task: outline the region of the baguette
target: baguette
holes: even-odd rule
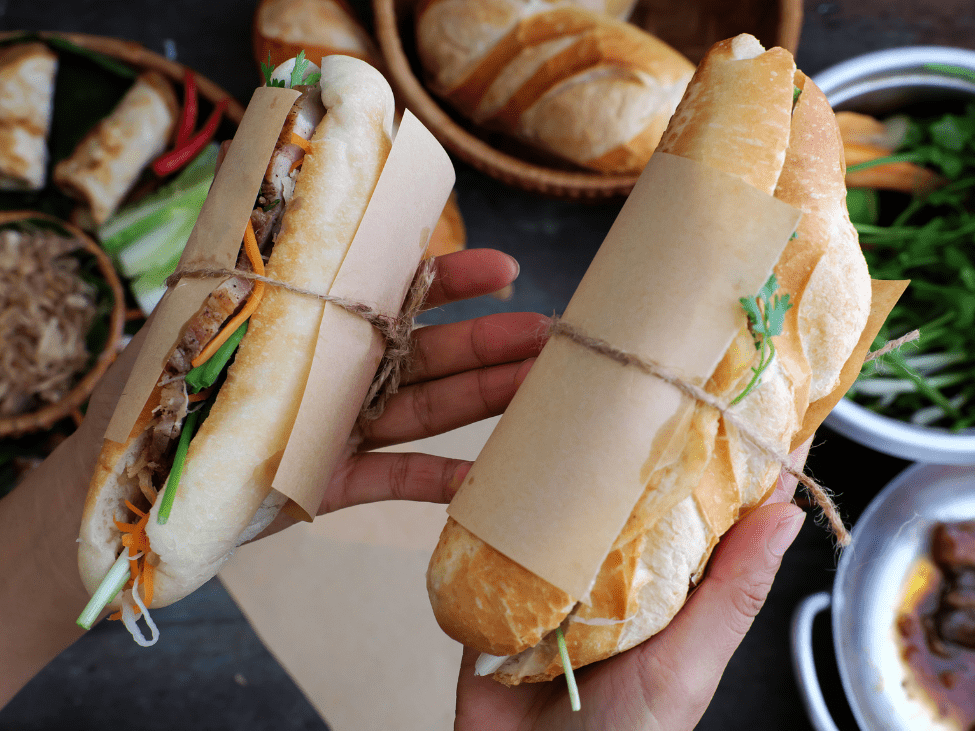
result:
[[[688,59],[662,41],[635,26],[602,13],[593,12],[566,1],[531,3],[524,0],[426,0],[417,8],[416,27],[417,49],[428,87],[479,126],[502,131],[564,161],[601,173],[638,174],[649,159],[695,68]]]
[[[757,388],[731,410],[755,432],[787,452],[797,435],[810,429],[804,418],[809,404],[832,394],[866,324],[871,302],[871,282],[845,207],[844,158],[836,120],[822,92],[796,68],[790,53],[778,47],[765,51],[754,37],[743,35],[716,44],[703,60],[659,145],[659,151],[688,158],[739,178],[803,211],[799,227],[774,268],[780,287],[794,302],[776,344],[776,355]],[[437,620],[450,636],[482,652],[500,657],[493,677],[507,684],[548,680],[562,672],[553,630],[561,625],[574,668],[626,651],[661,630],[684,604],[689,587],[699,581],[718,538],[743,514],[763,502],[773,490],[781,466],[749,445],[731,424],[712,409],[699,404],[688,424],[684,448],[675,465],[656,469],[601,568],[586,604],[531,574],[449,518],[428,568],[428,592]],[[742,391],[757,357],[750,332],[744,326],[713,373],[706,390],[726,402]],[[692,485],[686,497],[661,514],[648,507],[668,480]],[[793,107],[794,88],[800,91]]]
[[[252,26],[252,39],[256,62],[275,66],[303,51],[307,59],[316,59],[335,54],[351,56],[367,62],[383,72],[380,56],[374,42],[360,22],[351,6],[343,0],[261,0],[255,11]]]
[[[259,63],[279,64],[303,51],[308,58],[318,58],[335,54],[348,55],[365,61],[386,74],[383,59],[372,39],[350,6],[343,0],[261,0],[255,12],[252,29],[255,60]],[[426,257],[437,256],[462,250],[466,245],[466,230],[455,194],[451,194],[428,244]],[[401,115],[398,107],[397,124]]]
[[[146,558],[154,576],[150,607],[166,606],[195,590],[214,575],[238,545],[254,537],[270,523],[287,500],[271,486],[292,430],[318,340],[325,303],[278,287],[268,287],[249,321],[247,330],[208,415],[190,443],[169,521],[158,523],[162,500],[148,494],[143,479],[147,451],[162,429],[168,430],[167,412],[176,409],[160,401],[167,388],[181,389],[182,407],[176,423],[186,414],[186,361],[198,354],[207,341],[198,335],[210,320],[219,325],[238,308],[220,306],[236,290],[252,287],[248,280],[232,277],[221,283],[183,330],[182,337],[127,443],[120,444],[106,440],[89,488],[79,536],[79,568],[86,587],[93,593],[121,553],[123,538],[116,520],[136,522],[126,502],[148,513]],[[333,56],[322,60],[322,90],[310,87],[293,106],[265,178],[265,185],[282,163],[286,172],[298,130],[310,137],[293,190],[282,194],[280,229],[267,235],[272,245],[266,276],[306,288],[330,288],[353,239],[391,149],[393,106],[391,90],[382,75],[367,64],[349,57]],[[161,459],[165,469],[149,491],[165,482],[169,466]],[[308,121],[295,121],[303,109],[312,109]],[[266,211],[260,201],[251,217]],[[131,602],[130,589],[121,600]]]

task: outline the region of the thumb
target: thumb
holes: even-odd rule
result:
[[[666,709],[656,711],[663,728],[693,728],[709,703],[727,664],[764,603],[785,551],[798,534],[806,514],[792,503],[765,504],[744,517],[725,534],[712,556],[705,578],[670,624],[647,644],[655,662],[669,665],[674,692],[682,692],[687,701],[681,709],[673,708],[675,716],[665,723]]]

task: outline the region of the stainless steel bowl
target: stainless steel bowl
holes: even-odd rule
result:
[[[813,77],[813,81],[821,88],[834,109],[856,111],[882,117],[907,107],[933,103],[941,104],[975,99],[975,51],[937,46],[916,46],[898,48],[865,54],[835,65]],[[958,432],[919,426],[877,414],[848,399],[843,399],[825,420],[828,426],[851,440],[886,454],[909,460],[943,464],[975,464],[975,429]],[[971,73],[971,79],[948,73],[944,66],[956,67]]]

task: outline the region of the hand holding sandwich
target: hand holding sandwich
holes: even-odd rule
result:
[[[475,728],[488,731],[536,731],[598,728],[607,731],[663,730],[689,731],[695,727],[707,708],[730,659],[764,603],[785,551],[797,536],[806,514],[792,502],[796,479],[783,474],[769,500],[731,527],[714,551],[704,580],[665,629],[631,650],[575,672],[581,693],[586,699],[579,713],[571,712],[566,683],[533,683],[507,688],[488,677],[474,675],[477,651],[465,649],[458,682],[456,729]],[[809,448],[808,441],[793,453],[794,466],[800,470]]]
[[[368,454],[364,450],[430,435],[503,411],[541,345],[540,336],[547,319],[534,314],[499,314],[459,323],[416,330],[417,363],[403,387],[339,467],[329,485],[320,512],[328,512],[363,502],[390,499],[444,501],[452,490],[451,483],[467,470],[464,462],[425,455]],[[0,706],[4,705],[40,669],[83,634],[74,621],[89,598],[76,569],[77,536],[86,492],[102,443],[102,437],[133,364],[142,338],[141,333],[113,365],[94,392],[84,423],[22,484],[0,502],[0,567],[0,614],[5,620],[0,636],[0,657],[4,658],[0,681]],[[468,250],[437,259],[437,275],[426,302],[431,307],[496,291],[513,282],[518,266],[509,256],[492,250]]]

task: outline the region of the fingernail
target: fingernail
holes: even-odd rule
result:
[[[782,520],[777,526],[769,541],[769,549],[775,557],[781,558],[794,541],[798,534],[804,522],[806,513],[801,511],[799,513]]]
[[[514,264],[515,268],[515,272],[514,276],[511,281],[513,281],[517,279],[520,273],[520,262],[513,256],[509,255],[509,256]]]
[[[448,491],[451,496],[455,494],[463,482],[470,470],[472,463],[466,462],[458,466],[455,470],[448,484]]]

